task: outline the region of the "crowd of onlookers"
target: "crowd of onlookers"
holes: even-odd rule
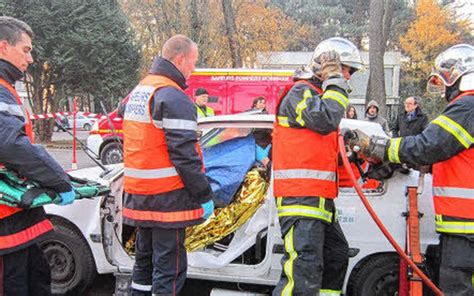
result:
[[[384,131],[384,132],[393,137],[402,137],[421,133],[428,124],[428,118],[426,114],[424,114],[419,105],[419,98],[412,96],[405,99],[404,104],[404,108],[397,116],[394,121],[390,124],[388,122],[384,117],[379,114],[379,107],[376,101],[372,100],[368,103],[363,120],[374,122],[380,124]],[[352,105],[347,106],[345,117],[349,119],[358,119],[356,108]]]

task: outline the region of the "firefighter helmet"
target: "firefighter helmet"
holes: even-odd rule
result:
[[[315,73],[320,69],[319,59],[322,53],[333,50],[339,54],[342,66],[343,64],[351,68],[351,73],[354,73],[355,71],[363,69],[363,65],[360,53],[356,46],[351,42],[344,38],[338,37],[334,37],[325,40],[319,43],[315,49],[312,57],[310,65],[310,69]]]
[[[438,55],[435,61],[434,67],[428,79],[427,90],[432,93],[445,94],[446,88],[453,86],[461,77],[463,78],[469,76],[469,81],[472,81],[472,73],[474,73],[474,46],[467,44],[460,44],[453,46]],[[460,81],[464,88],[469,87],[464,85],[468,82]]]

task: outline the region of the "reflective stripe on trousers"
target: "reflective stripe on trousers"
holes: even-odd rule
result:
[[[442,215],[436,215],[436,231],[442,233],[448,233],[469,234],[474,234],[474,222],[468,221],[444,221]]]
[[[333,213],[329,212],[330,211],[325,210],[325,199],[320,197],[319,207],[315,207],[304,205],[288,205],[286,206],[282,205],[282,197],[277,197],[277,203],[278,217],[291,216],[299,216],[311,218],[320,219],[329,223],[331,223],[333,217]]]

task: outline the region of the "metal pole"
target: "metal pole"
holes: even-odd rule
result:
[[[76,124],[77,106],[77,102],[76,98],[74,98],[73,103],[73,131],[72,154],[72,163],[71,168],[72,170],[76,170],[77,168],[77,157],[76,144],[77,146],[76,139]]]

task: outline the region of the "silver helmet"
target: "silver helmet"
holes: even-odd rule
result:
[[[337,52],[340,56],[341,64],[345,65],[352,68],[352,73],[358,70],[363,69],[363,65],[360,53],[356,46],[350,41],[344,38],[338,37],[335,37],[324,40],[318,44],[314,51],[309,67],[315,74],[320,68],[319,59],[322,53],[333,50]]]
[[[437,56],[434,67],[429,77],[427,86],[427,90],[432,93],[444,94],[447,87],[453,86],[460,78],[474,72],[474,46],[467,44],[459,44],[449,48]]]

